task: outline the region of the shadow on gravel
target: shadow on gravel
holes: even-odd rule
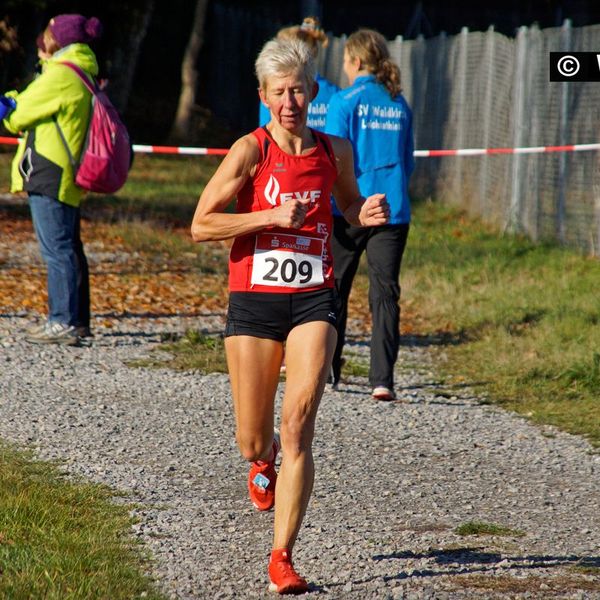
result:
[[[482,547],[466,547],[457,549],[440,549],[419,553],[409,551],[373,556],[373,561],[396,560],[414,560],[431,559],[440,566],[444,566],[445,570],[424,569],[418,570],[402,571],[395,575],[383,576],[384,580],[388,581],[405,579],[415,577],[431,577],[447,575],[484,572],[501,568],[508,573],[512,569],[543,569],[552,567],[567,566],[576,567],[582,569],[594,569],[600,567],[600,557],[590,556],[579,557],[575,555],[563,556],[541,555],[509,556],[500,553],[483,551]],[[354,583],[368,583],[369,579],[364,581]],[[472,565],[482,565],[477,567]]]
[[[454,346],[464,343],[468,339],[466,335],[462,333],[441,333],[439,334],[401,334],[400,339],[400,346],[405,347]],[[362,333],[346,333],[346,343],[352,346],[365,347],[370,347],[370,343],[371,339],[370,335]]]
[[[362,384],[355,381],[345,381],[343,377],[341,381],[341,387],[335,393],[339,392],[347,396],[368,396],[370,401],[386,406],[401,405],[428,405],[451,406],[460,406],[468,408],[477,408],[481,403],[481,399],[471,396],[459,397],[455,393],[439,390],[439,384],[431,384],[425,383],[421,385],[399,386],[397,391],[399,396],[397,400],[391,401],[378,401],[371,398],[371,386],[367,383]],[[426,400],[420,399],[416,399],[403,395],[403,391],[410,391],[413,390],[433,390],[432,397]],[[469,384],[464,386],[468,388]],[[328,389],[325,391],[332,391]]]
[[[402,389],[408,390],[427,389],[433,390],[438,396],[445,397],[455,396],[456,394],[448,390],[454,390],[469,389],[477,385],[483,385],[490,382],[486,381],[472,381],[468,383],[463,383],[449,384],[439,381],[435,381],[431,382],[427,382],[405,386],[403,384]]]
[[[447,401],[432,399],[427,399],[426,401],[414,399],[407,399],[402,396],[402,391],[400,390],[398,399],[391,401],[384,401],[376,400],[371,397],[371,386],[364,386],[364,389],[353,389],[341,388],[337,390],[347,396],[357,396],[368,397],[368,401],[371,402],[376,403],[382,406],[413,405],[423,406],[428,405],[451,406],[455,407],[459,406],[467,408],[476,408],[477,405],[472,402],[461,401],[459,398],[455,401]]]
[[[144,331],[140,332],[103,332],[101,337],[110,338],[137,338],[142,339],[159,337],[160,343],[174,342],[180,340],[184,335],[180,332],[157,332],[149,331],[147,332]],[[213,331],[206,330],[202,330],[202,334],[208,336],[218,336],[222,335],[222,329]]]
[[[456,346],[465,343],[468,339],[466,335],[462,333],[441,333],[437,334],[428,334],[424,335],[416,334],[405,334],[401,335],[400,346],[409,347],[413,346],[418,347],[443,346]]]
[[[121,320],[131,318],[154,319],[177,318],[183,318],[187,317],[191,318],[224,316],[224,313],[220,312],[147,312],[141,312],[137,313],[127,311],[123,312],[94,313],[93,317],[98,318],[111,318]]]
[[[143,312],[137,313],[125,311],[127,312],[120,312],[94,313],[93,318],[101,318],[121,320],[128,319],[153,319],[184,318],[196,318],[219,317],[224,317],[226,313],[220,312],[175,312],[155,313]],[[4,312],[0,313],[0,318],[20,318],[29,316],[27,312],[23,311],[18,311],[14,312]],[[134,334],[123,333],[118,335],[134,335]],[[107,335],[116,335],[118,334],[104,334]],[[204,333],[211,333],[206,331]],[[218,333],[216,330],[214,333]]]
[[[436,334],[401,334],[400,339],[400,347],[417,347],[446,346],[455,346],[466,342],[468,339],[467,335],[463,333],[443,333]],[[365,347],[370,347],[370,337],[363,334],[347,334],[346,339],[348,344]]]

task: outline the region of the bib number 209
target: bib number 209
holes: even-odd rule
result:
[[[287,258],[280,262],[277,258],[271,257],[265,258],[265,263],[271,266],[268,272],[264,275],[263,279],[268,282],[278,283],[282,281],[287,284],[294,282],[298,277],[298,283],[305,284],[312,280],[313,272],[313,268],[311,264],[308,260],[303,260],[297,263],[291,258]]]
[[[256,246],[254,251],[251,281],[252,285],[257,285],[284,288],[305,288],[318,286],[324,283],[323,264],[323,239],[285,234],[271,234],[265,233],[257,236]]]

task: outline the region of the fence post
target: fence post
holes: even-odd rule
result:
[[[427,43],[423,36],[419,35],[416,39],[412,41],[409,51],[405,52],[405,58],[409,58],[411,76],[409,88],[403,92],[407,101],[413,108],[413,113],[417,111],[422,114],[423,104],[426,96],[424,81],[428,78],[424,77],[426,62],[425,52]]]
[[[486,52],[485,61],[487,64],[487,74],[483,109],[483,131],[482,148],[488,148],[490,140],[490,124],[492,109],[495,71],[494,67],[495,49],[495,36],[494,27],[492,24],[488,29],[486,35]],[[481,157],[482,163],[482,167],[480,171],[480,201],[479,212],[482,217],[488,220],[490,219],[489,210],[490,203],[487,198],[488,188],[487,184],[488,180],[489,160],[488,154]]]
[[[594,158],[593,179],[594,209],[595,223],[595,227],[592,226],[591,231],[591,253],[593,256],[600,257],[600,158],[597,154]]]
[[[558,190],[556,206],[556,234],[561,244],[565,244],[566,238],[565,208],[566,204],[566,189],[568,173],[567,170],[567,156],[565,152],[560,152],[558,159]],[[561,85],[560,120],[559,127],[559,136],[558,145],[567,145],[569,89],[569,83],[564,81]],[[562,52],[571,50],[572,30],[572,23],[570,19],[566,19],[561,28],[561,48]]]
[[[518,29],[516,41],[516,60],[514,76],[513,97],[513,128],[513,146],[518,147],[522,146],[525,131],[524,114],[525,92],[525,82],[527,51],[527,27],[523,26]],[[508,217],[505,226],[505,230],[514,231],[518,230],[520,222],[522,181],[522,155],[513,153],[512,168],[512,184],[511,197]]]
[[[463,27],[460,33],[458,75],[458,119],[456,131],[456,148],[464,148],[465,110],[467,99],[467,69],[468,39],[469,31],[467,27]],[[453,192],[458,192],[457,198],[453,201],[459,201],[464,205],[462,182],[463,160],[455,160],[455,179],[453,187]]]
[[[452,88],[452,83],[448,81],[448,59],[450,43],[447,35],[444,31],[439,34],[439,47],[436,59],[436,75],[437,79],[434,114],[434,133],[430,136],[432,148],[447,148],[446,144],[449,116],[448,114]],[[428,159],[428,171],[430,180],[428,184],[431,196],[438,198],[445,195],[445,186],[442,182],[442,169],[446,166],[443,158]]]
[[[337,38],[332,36],[325,52],[324,69],[320,74],[340,87],[344,88],[348,86],[348,81],[343,69],[343,52],[347,38],[348,37],[344,34]]]
[[[548,59],[543,42],[541,32],[538,25],[534,24],[528,29],[528,43],[526,83],[526,96],[524,120],[527,124],[525,146],[538,145],[543,137],[543,123],[540,128],[540,113],[547,98],[541,96],[545,94],[539,84],[539,73],[545,74]],[[525,167],[522,174],[525,186],[523,209],[521,217],[522,228],[532,240],[537,241],[540,236],[540,221],[542,212],[540,182],[543,178],[541,172],[543,161],[543,155],[528,155],[523,157]],[[546,94],[548,89],[546,86],[544,90]]]
[[[401,66],[402,56],[402,49],[403,51],[402,45],[404,40],[402,35],[397,35],[395,39],[388,44],[391,46],[391,53],[396,63],[399,68]]]

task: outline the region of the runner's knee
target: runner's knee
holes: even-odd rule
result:
[[[259,434],[241,434],[238,432],[236,436],[239,450],[244,459],[248,461],[254,461],[266,459],[271,450],[273,441],[272,432],[270,436],[262,436]]]
[[[305,451],[311,447],[314,434],[314,418],[299,411],[291,415],[283,417],[281,422],[280,429],[281,440],[284,453],[290,454],[298,454]]]

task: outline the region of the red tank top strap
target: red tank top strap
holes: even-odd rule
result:
[[[311,130],[316,137],[322,144],[329,159],[332,165],[337,171],[337,167],[335,159],[335,154],[331,142],[330,138],[325,134],[316,130]]]
[[[251,132],[257,140],[259,145],[260,157],[261,164],[266,158],[268,149],[272,141],[272,139],[265,127],[260,127]]]

